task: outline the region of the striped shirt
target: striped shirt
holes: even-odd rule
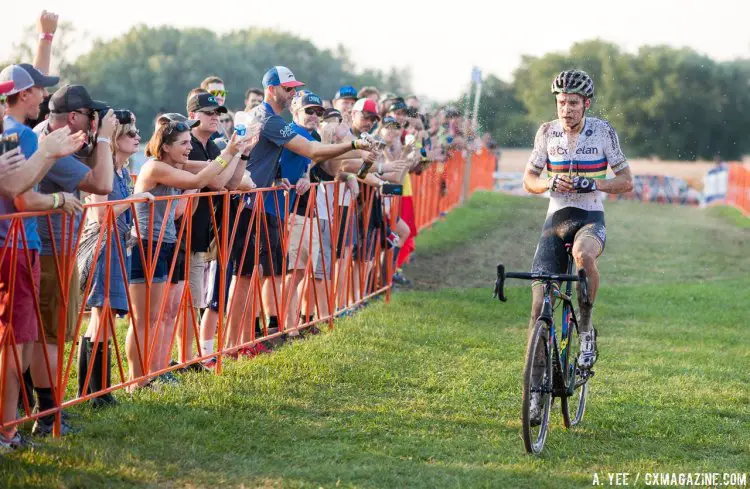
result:
[[[575,175],[598,179],[605,179],[609,167],[616,174],[628,167],[627,160],[621,149],[616,131],[607,121],[587,117],[574,148],[572,148],[559,120],[543,123],[536,135],[534,148],[527,167],[533,173],[541,175],[545,169],[550,177],[557,175]],[[548,215],[566,207],[574,207],[592,211],[604,211],[603,204],[600,192],[594,192],[581,194],[555,192],[551,191]]]

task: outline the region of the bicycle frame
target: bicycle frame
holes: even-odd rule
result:
[[[553,395],[559,397],[572,394],[575,384],[568,387],[566,393],[562,370],[562,366],[567,363],[568,346],[567,340],[571,319],[577,326],[577,319],[575,314],[571,296],[573,282],[580,282],[581,286],[580,294],[585,303],[588,299],[587,284],[585,269],[578,270],[578,274],[573,274],[574,261],[572,255],[568,256],[567,274],[553,274],[506,272],[503,264],[497,264],[497,279],[494,292],[495,297],[504,302],[508,300],[504,294],[504,282],[506,278],[514,278],[539,281],[544,282],[544,300],[541,313],[536,320],[543,320],[549,328],[548,343],[549,351],[554,353]],[[562,345],[558,343],[553,315],[555,299],[563,301],[563,314],[561,330],[564,340]],[[561,292],[556,283],[566,281],[565,293]]]
[[[572,281],[566,281],[565,293],[562,293],[554,280],[549,279],[544,282],[544,300],[541,313],[537,320],[543,320],[549,328],[548,343],[549,351],[554,352],[553,359],[553,368],[554,376],[552,390],[553,396],[559,397],[572,394],[575,386],[572,382],[565,390],[565,382],[563,378],[563,366],[567,364],[568,344],[568,329],[572,319],[574,325],[577,325],[577,320],[572,302]],[[562,342],[558,342],[554,318],[554,303],[556,299],[562,301],[563,309],[561,324],[561,332]],[[569,256],[567,274],[572,276],[573,268],[573,259]]]

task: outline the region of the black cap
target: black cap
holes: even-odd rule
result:
[[[55,92],[50,99],[49,105],[51,113],[66,113],[75,111],[83,108],[87,108],[96,111],[104,109],[108,107],[104,102],[93,100],[90,96],[85,88],[81,85],[65,85]]]
[[[199,93],[191,97],[188,102],[187,107],[187,112],[196,112],[208,109],[215,110],[220,113],[226,113],[228,112],[227,108],[219,104],[214,95],[207,93]]]
[[[159,116],[158,121],[159,123],[174,122],[182,122],[189,126],[188,127],[192,128],[200,125],[200,121],[193,119],[189,119],[185,116],[181,114],[177,113],[166,113]]]
[[[324,114],[323,119],[327,119],[333,117],[337,117],[340,122],[343,118],[343,117],[340,111],[336,109],[332,108],[327,108],[329,109],[325,109],[325,113]]]

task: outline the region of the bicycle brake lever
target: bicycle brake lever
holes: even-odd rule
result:
[[[493,297],[498,299],[503,302],[508,301],[504,293],[505,269],[503,264],[497,264],[497,277],[495,285]]]

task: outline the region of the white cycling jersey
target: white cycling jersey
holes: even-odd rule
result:
[[[616,174],[628,167],[627,160],[621,149],[616,131],[607,121],[595,118],[586,117],[574,151],[570,146],[567,136],[563,129],[560,121],[556,120],[542,124],[536,135],[534,147],[527,168],[532,172],[540,176],[546,167],[549,176],[559,175],[577,175],[597,179],[605,179],[608,167]],[[566,207],[574,207],[590,211],[604,211],[601,193],[597,191],[588,193],[565,193],[550,191],[550,204],[548,210],[548,215]]]

